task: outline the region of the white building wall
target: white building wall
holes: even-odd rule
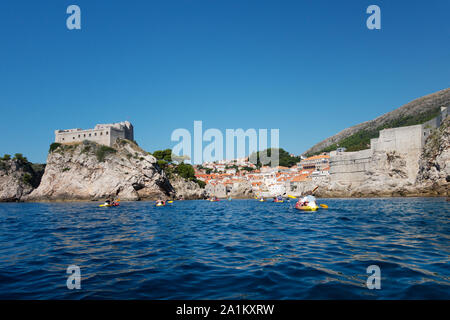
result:
[[[134,132],[133,126],[128,121],[114,124],[106,124],[96,125],[94,129],[89,129],[85,130],[79,129],[55,130],[55,142],[60,143],[78,143],[84,140],[92,141],[103,145],[112,146],[118,138],[125,138],[130,140],[134,140]]]

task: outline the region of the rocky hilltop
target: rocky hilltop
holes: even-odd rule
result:
[[[122,139],[117,141],[112,148],[87,141],[71,144],[52,144],[48,155],[46,168],[41,182],[37,188],[22,199],[27,201],[64,200],[100,200],[110,196],[118,197],[122,200],[129,200],[152,199],[172,196],[176,193],[162,170],[156,165],[156,159],[148,153],[129,140]]]
[[[376,137],[379,130],[386,128],[399,127],[399,126],[423,123],[437,115],[440,107],[450,107],[450,88],[448,88],[437,92],[417,99],[404,105],[399,108],[385,114],[372,120],[350,127],[318,143],[306,151],[304,154],[309,155],[318,153],[325,151],[335,150],[338,144],[341,146],[347,147],[348,151],[353,151],[365,149],[370,138]],[[359,141],[363,142],[358,146]]]
[[[43,173],[44,165],[34,165],[31,163],[24,157],[18,154],[13,158],[7,155],[0,159],[0,202],[5,202],[18,201],[33,191],[39,184]]]

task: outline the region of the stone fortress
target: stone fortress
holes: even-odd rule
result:
[[[370,149],[353,152],[344,152],[332,151],[330,154],[330,183],[334,182],[347,184],[356,183],[362,183],[367,177],[367,173],[374,170],[382,158],[379,156],[389,154],[401,156],[405,161],[405,170],[407,170],[407,178],[412,184],[417,177],[419,166],[419,159],[426,139],[433,129],[437,128],[448,115],[447,107],[442,107],[440,115],[423,124],[381,130],[378,138],[371,139],[370,144]]]
[[[77,142],[81,142],[84,140],[92,141],[102,145],[111,146],[115,143],[117,139],[126,139],[134,141],[134,131],[133,126],[129,121],[109,124],[98,124],[92,129],[85,129],[87,130],[79,129],[55,130],[55,142],[64,144]]]

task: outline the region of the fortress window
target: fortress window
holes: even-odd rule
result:
[[[102,133],[104,132],[100,132],[100,135],[104,134]]]
[[[64,138],[61,139],[64,140]]]
[[[97,136],[97,133],[94,133],[95,136]]]
[[[80,138],[80,135],[78,135],[78,138]]]
[[[84,134],[84,137],[86,137],[86,134]]]
[[[89,137],[91,137],[91,133],[89,133]]]
[[[76,137],[73,137],[73,141],[75,138]]]
[[[106,132],[106,135],[108,135],[108,132]]]

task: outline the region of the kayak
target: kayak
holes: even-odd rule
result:
[[[103,205],[99,205],[99,207],[115,207],[120,205],[118,204],[101,204]]]
[[[299,210],[308,211],[317,211],[319,207],[317,205],[313,206],[300,206],[296,205],[295,208]]]
[[[265,200],[263,199],[261,199],[257,201],[261,202],[265,202]]]
[[[285,201],[283,200],[278,200],[276,201],[272,201],[278,203],[282,203]]]
[[[208,201],[215,202],[221,201],[218,199],[216,200],[210,200]]]
[[[155,204],[155,206],[160,207],[161,206],[165,206],[165,204]]]

